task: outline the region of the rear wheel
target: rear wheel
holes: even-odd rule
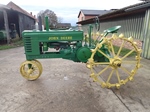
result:
[[[114,34],[111,38],[104,38],[102,42],[97,44],[95,49],[92,50],[92,54],[87,63],[87,67],[90,69],[91,73],[91,75],[90,75],[93,79],[93,81],[95,81],[99,83],[102,87],[110,88],[113,87],[120,88],[120,86],[125,84],[129,81],[133,80],[133,78],[140,66],[140,59],[141,59],[140,55],[142,50],[138,48],[136,42],[134,42],[132,37],[128,38],[126,38],[122,35],[121,35],[118,37],[117,38]],[[102,54],[105,58],[109,60],[108,62],[97,62],[93,59],[97,51],[98,52]],[[106,54],[101,50],[99,49],[103,46],[101,45],[105,45],[111,54],[111,55]],[[115,43],[117,42],[121,43],[117,51],[116,48]],[[124,46],[125,48],[127,44],[129,48],[130,46],[130,50],[124,49]]]

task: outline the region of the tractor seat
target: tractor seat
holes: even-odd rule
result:
[[[109,28],[103,32],[110,33],[117,33],[117,31],[122,27],[120,26],[116,26]]]

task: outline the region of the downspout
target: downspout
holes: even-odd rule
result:
[[[8,24],[8,18],[6,10],[3,10],[4,20],[4,24],[6,32],[7,40],[7,44],[11,43],[10,42],[9,27]]]

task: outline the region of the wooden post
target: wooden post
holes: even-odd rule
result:
[[[4,24],[6,32],[7,40],[7,44],[11,43],[10,42],[9,27],[8,24],[8,18],[6,10],[3,10],[4,20]]]

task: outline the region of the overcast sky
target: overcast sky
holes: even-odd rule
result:
[[[54,11],[57,16],[62,18],[62,22],[67,22],[73,24],[71,25],[75,25],[78,19],[77,17],[79,13],[80,9],[88,9],[103,10],[118,9],[141,2],[140,0],[11,0],[13,2],[17,5],[19,6],[28,12],[32,12],[34,16],[35,15],[42,10],[49,9],[53,11]],[[7,5],[10,1],[10,0],[0,0],[0,4]]]

